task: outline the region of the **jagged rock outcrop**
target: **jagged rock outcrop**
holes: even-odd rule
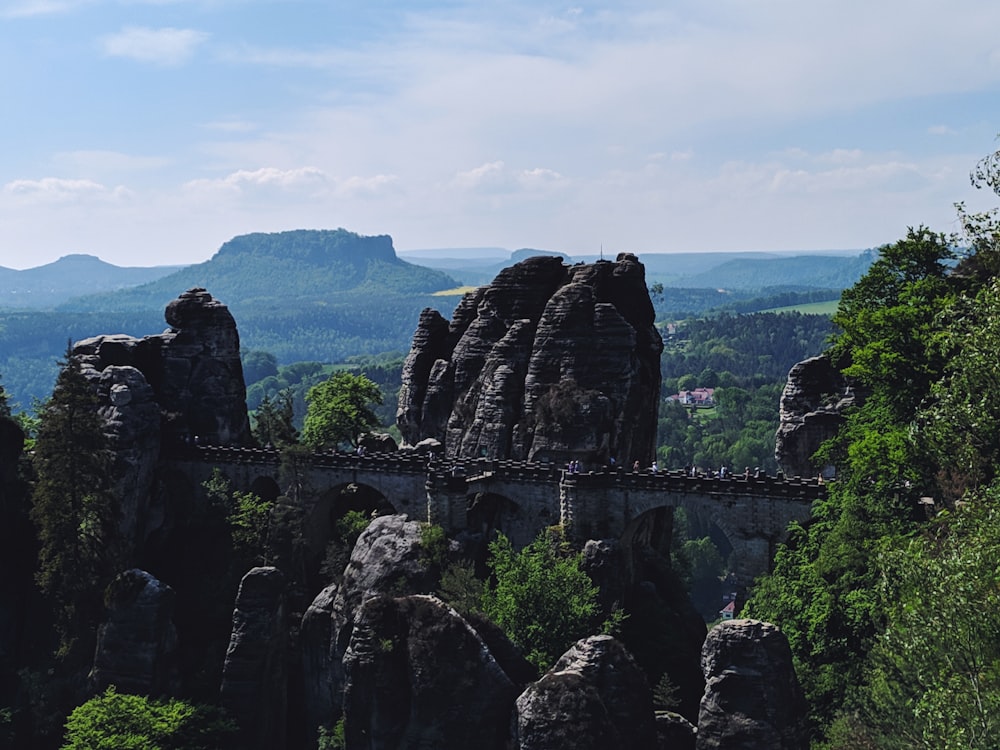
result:
[[[660,382],[659,358],[662,347],[646,285],[643,266],[634,255],[622,253],[617,260],[566,266],[558,256],[532,257],[502,271],[492,283],[466,295],[456,308],[450,325],[436,311],[423,311],[404,370],[396,421],[407,445],[413,445],[428,437],[442,441],[447,456],[566,460],[602,463],[613,457],[620,461],[650,460],[654,449]]]
[[[589,540],[584,544],[582,552],[582,567],[599,591],[599,603],[603,612],[610,613],[613,609],[623,607],[629,583],[624,554],[618,541],[611,539]]]
[[[678,713],[667,711],[658,711],[655,717],[657,738],[657,747],[661,750],[696,750],[697,728]]]
[[[344,658],[346,675],[345,698],[345,731],[348,747],[367,748],[430,747],[442,750],[464,750],[471,748],[502,750],[506,747],[510,715],[518,690],[497,663],[477,633],[454,611],[433,596],[382,597],[368,599],[358,612],[350,644]]]
[[[656,746],[656,730],[651,694],[644,675],[623,645],[609,636],[594,636],[576,642],[539,681],[531,685],[517,698],[517,747],[521,750],[561,750],[568,747],[577,750],[653,750]]]
[[[161,446],[160,425],[160,411],[152,388],[139,370],[132,366],[110,365],[99,371],[87,363],[82,372],[95,387],[102,406],[100,411],[113,455],[114,491],[120,502],[121,516],[119,526],[129,552],[143,543],[146,533],[162,524],[162,509],[153,504],[152,490]]]
[[[245,399],[245,386],[239,354],[239,337],[236,324],[226,305],[215,299],[204,289],[197,288],[186,291],[167,305],[165,316],[170,328],[163,333],[139,339],[121,334],[98,336],[74,344],[73,355],[98,374],[111,366],[129,366],[139,371],[153,390],[163,423],[164,439],[178,441],[198,439],[206,443],[225,445],[250,445],[251,437]]]
[[[830,468],[814,464],[810,458],[824,441],[834,436],[844,420],[843,414],[846,408],[857,403],[859,396],[855,388],[833,365],[828,357],[822,355],[799,362],[791,368],[780,401],[780,424],[776,435],[775,460],[787,476],[816,476]]]
[[[118,575],[108,588],[106,619],[99,629],[93,667],[90,676],[91,687],[96,692],[102,691],[109,685],[115,685],[119,692],[154,696],[174,694],[179,687],[177,656],[177,635],[172,619],[175,595],[172,589],[147,572],[137,569],[131,569]]]
[[[264,750],[281,750],[285,747],[287,700],[286,673],[288,622],[285,600],[286,578],[276,567],[258,567],[250,570],[241,581],[235,605],[231,638],[224,662],[220,696],[222,704],[239,723],[243,747]]]
[[[706,685],[698,720],[697,750],[756,750],[761,747],[779,750],[804,750],[808,745],[805,729],[806,705],[792,665],[792,657],[787,638],[775,625],[759,621],[743,619],[723,622],[709,632],[702,650],[702,664]]]
[[[113,478],[122,513],[120,528],[129,553],[164,523],[166,512],[153,491],[162,444],[198,441],[216,444],[250,445],[251,440],[236,325],[227,308],[202,289],[191,289],[167,306],[165,315],[172,328],[161,334],[137,338],[121,334],[95,336],[76,343],[71,352],[99,396],[101,414],[114,456]]]
[[[317,595],[304,614],[300,625],[299,642],[302,682],[302,711],[306,725],[311,728],[331,724],[334,717],[334,706],[339,705],[333,693],[333,643],[331,639],[333,602],[337,595],[338,584],[330,584]]]
[[[403,515],[388,515],[375,518],[358,538],[339,586],[328,587],[314,601],[307,614],[308,640],[304,632],[303,643],[307,719],[316,725],[333,723],[341,713],[340,699],[345,681],[342,661],[353,631],[357,613],[367,599],[384,594],[401,595],[435,592],[441,572],[430,561],[422,543],[424,525]],[[315,639],[325,639],[324,644],[317,643]]]

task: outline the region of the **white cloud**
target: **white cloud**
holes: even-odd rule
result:
[[[253,170],[239,170],[219,179],[199,179],[190,181],[183,186],[189,190],[239,193],[263,189],[275,189],[286,192],[314,188],[327,182],[327,178],[323,171],[314,167],[308,167],[286,170],[270,167]]]
[[[508,179],[503,161],[499,160],[483,164],[470,170],[460,172],[455,175],[453,182],[457,187],[469,190],[495,189],[508,183]]]
[[[535,168],[521,171],[517,176],[517,183],[523,188],[531,190],[538,190],[556,188],[566,185],[568,181],[564,176],[554,170],[542,168]]]
[[[15,198],[41,202],[75,202],[94,199],[107,200],[124,198],[130,196],[130,191],[122,185],[111,189],[95,181],[84,179],[69,179],[49,177],[38,180],[14,180],[4,185],[3,189],[4,193]]]
[[[348,197],[373,196],[397,190],[400,181],[397,175],[390,175],[380,174],[370,177],[354,176],[338,181],[336,191],[339,197]]]
[[[105,55],[111,57],[123,57],[146,63],[170,67],[180,65],[188,61],[194,54],[197,47],[209,38],[209,34],[191,29],[132,27],[126,27],[119,32],[101,38],[100,43]]]

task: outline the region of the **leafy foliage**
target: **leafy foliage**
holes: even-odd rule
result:
[[[305,444],[313,448],[334,447],[346,444],[354,445],[359,435],[377,426],[378,420],[370,405],[382,403],[382,394],[377,385],[364,376],[343,371],[335,373],[327,380],[311,388],[306,397],[308,408],[304,423],[302,439]]]
[[[582,569],[582,555],[571,551],[558,534],[543,532],[529,545],[517,553],[509,540],[501,534],[489,546],[489,565],[493,578],[485,586],[482,602],[482,612],[503,630],[511,640],[525,652],[527,658],[542,672],[549,668],[576,640],[615,626],[611,620],[601,622],[597,588]]]
[[[67,720],[65,739],[62,750],[218,750],[235,746],[236,725],[217,708],[192,704],[176,699],[157,701],[142,696],[118,693],[113,685],[104,692],[73,710]]]
[[[251,492],[242,493],[237,491],[232,494],[232,509],[227,519],[230,526],[234,549],[240,558],[248,559],[254,564],[267,564],[268,538],[271,523],[271,515],[275,503],[263,499]]]
[[[889,543],[878,558],[880,582],[877,593],[886,616],[885,628],[874,644],[868,681],[861,703],[867,723],[877,732],[879,747],[940,749],[993,748],[1000,733],[1000,625],[995,614],[1000,608],[997,565],[1000,558],[1000,487],[994,487],[953,515],[944,515],[922,535]]]

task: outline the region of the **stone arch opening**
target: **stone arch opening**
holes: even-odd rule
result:
[[[722,513],[666,496],[662,505],[646,508],[628,522],[620,539],[632,580],[641,580],[645,574],[645,564],[652,559],[667,560],[672,571],[688,585],[691,602],[707,622],[716,621],[725,603],[725,598],[741,591],[738,569],[742,571],[744,539]]]
[[[521,514],[519,505],[506,496],[490,492],[480,492],[472,495],[467,499],[467,514],[466,527],[468,531],[474,534],[482,534],[486,540],[491,540],[498,531],[514,541],[512,536],[516,531]]]
[[[340,540],[339,522],[350,512],[356,512],[368,517],[395,513],[396,509],[381,492],[369,485],[358,483],[344,483],[330,488],[323,492],[309,510],[305,519],[305,542],[307,554],[307,565],[309,570],[318,573],[323,565],[330,543]],[[340,550],[349,556],[350,550]]]
[[[269,502],[275,502],[282,493],[276,480],[269,476],[262,476],[254,479],[250,486],[250,491],[262,499]]]

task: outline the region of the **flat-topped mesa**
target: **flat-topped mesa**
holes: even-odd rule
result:
[[[480,457],[562,461],[575,459],[588,463],[647,461],[654,455],[659,393],[662,340],[654,324],[654,310],[646,287],[644,267],[633,254],[621,253],[616,260],[567,266],[556,256],[534,256],[501,271],[492,283],[467,294],[457,305],[451,323],[429,308],[422,313],[404,368],[396,421],[407,446],[431,437],[442,442],[448,457]]]

